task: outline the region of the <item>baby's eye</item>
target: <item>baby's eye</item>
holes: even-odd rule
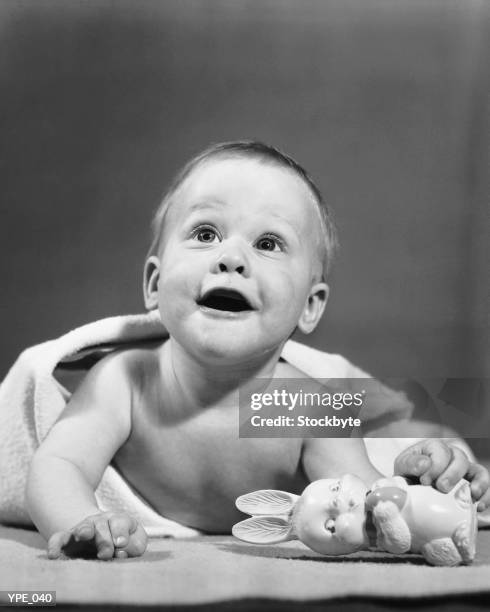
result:
[[[330,486],[330,491],[334,492],[338,492],[340,489],[340,482],[338,481],[334,483]]]
[[[216,239],[220,239],[215,229],[211,227],[206,226],[202,226],[195,229],[192,234],[192,238],[197,240],[200,242],[212,244]]]
[[[277,237],[273,235],[265,235],[258,239],[255,245],[258,250],[268,251],[270,252],[279,251],[283,251],[283,244],[281,240]]]

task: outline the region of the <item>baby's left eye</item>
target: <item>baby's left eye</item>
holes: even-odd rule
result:
[[[283,250],[283,245],[281,240],[275,236],[271,235],[266,235],[257,240],[255,245],[258,250],[268,251],[270,252]]]
[[[337,482],[331,485],[330,487],[330,491],[334,492],[338,492],[340,489],[340,482],[337,481]]]

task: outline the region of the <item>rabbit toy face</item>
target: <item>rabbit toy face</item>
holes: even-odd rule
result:
[[[293,523],[296,536],[312,549],[323,554],[332,555],[346,554],[367,546],[369,542],[365,529],[365,497],[368,490],[361,480],[353,475],[348,474],[339,479],[326,479],[313,482],[305,489],[295,509]]]
[[[238,497],[236,504],[240,510],[253,516],[233,526],[233,534],[238,538],[249,542],[265,544],[279,542],[297,538],[316,552],[328,555],[336,555],[347,554],[368,546],[369,542],[365,527],[365,497],[368,489],[361,480],[354,475],[346,474],[342,478],[318,480],[310,484],[304,491],[301,497],[281,491],[263,490]]]

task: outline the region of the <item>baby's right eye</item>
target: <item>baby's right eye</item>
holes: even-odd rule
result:
[[[200,226],[193,231],[191,237],[199,241],[200,242],[212,244],[216,239],[220,239],[215,229],[211,227],[207,226]]]

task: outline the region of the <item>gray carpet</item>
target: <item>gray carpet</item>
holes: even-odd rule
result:
[[[34,531],[4,527],[0,527],[0,590],[56,590],[58,603],[73,604],[116,604],[143,605],[200,604],[248,598],[268,598],[293,601],[320,600],[342,597],[445,597],[465,594],[490,593],[490,530],[479,532],[477,557],[472,567],[438,568],[427,566],[419,556],[411,555],[402,558],[383,553],[358,553],[348,558],[329,558],[320,556],[296,542],[263,547],[246,544],[229,537],[201,537],[190,540],[152,540],[143,558],[105,562],[95,560],[67,559],[53,561],[47,560],[43,539]]]

